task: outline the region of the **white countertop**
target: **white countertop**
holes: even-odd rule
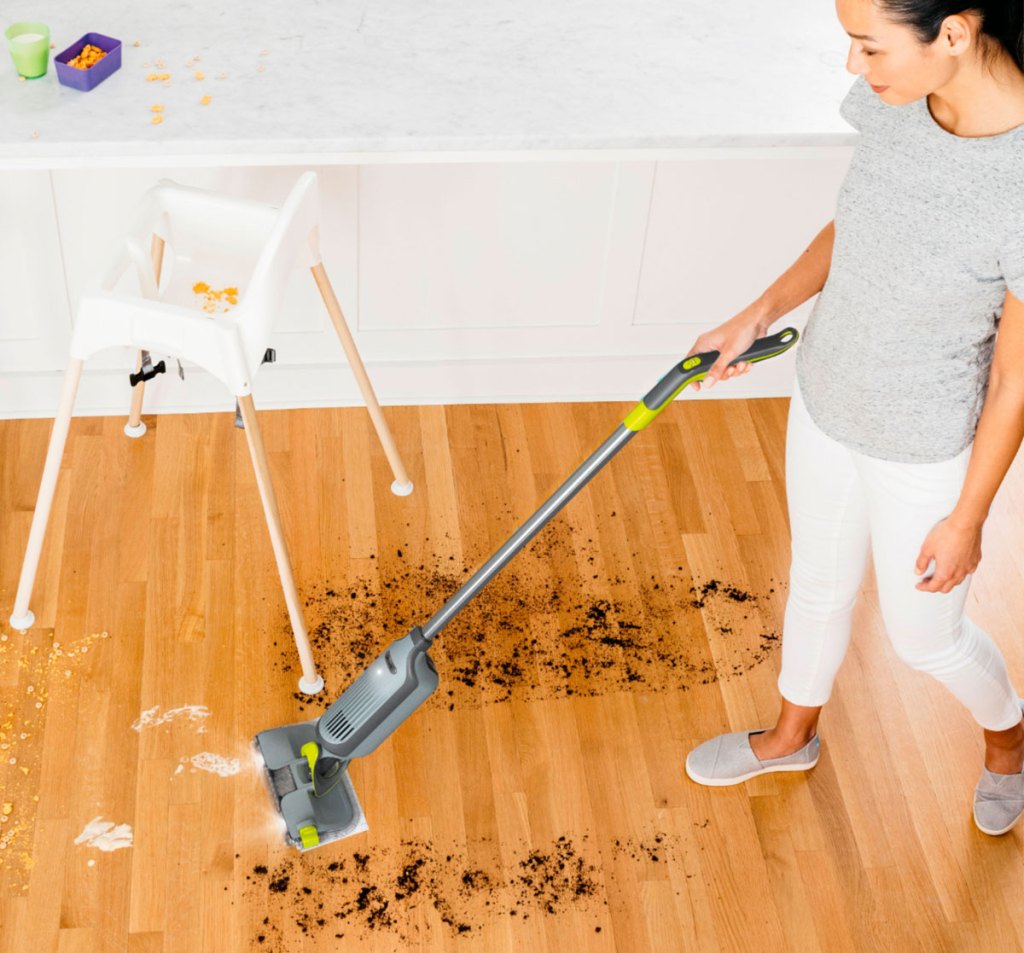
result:
[[[0,168],[213,162],[338,162],[385,156],[409,160],[430,154],[490,158],[617,152],[632,153],[717,147],[831,146],[852,144],[857,136],[838,115],[838,104],[854,79],[845,70],[847,40],[830,2],[811,0],[510,0],[301,0],[292,3],[90,0],[89,4],[37,0],[5,3],[3,28],[20,19],[47,22],[56,55],[88,31],[100,32],[123,40],[123,67],[95,89],[84,93],[58,84],[53,61],[42,79],[19,81],[7,50],[0,51]],[[153,104],[164,105],[162,124],[151,123]],[[146,81],[147,74],[170,72],[168,83]]]

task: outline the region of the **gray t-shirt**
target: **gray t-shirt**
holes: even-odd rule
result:
[[[972,442],[987,387],[996,331],[1007,289],[1024,300],[1024,124],[994,137],[966,138],[947,133],[932,117],[925,97],[903,106],[888,106],[859,76],[840,106],[840,114],[861,134],[837,199],[834,247],[829,277],[813,308],[797,356],[798,385],[812,419],[826,434],[855,451],[886,460],[916,463],[937,462],[955,457]]]

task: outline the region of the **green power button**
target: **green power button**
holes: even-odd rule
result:
[[[683,370],[689,370],[701,364],[701,358],[698,356],[694,356],[683,362],[682,367]]]

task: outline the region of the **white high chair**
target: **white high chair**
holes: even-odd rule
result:
[[[412,492],[411,484],[323,266],[319,249],[317,176],[312,171],[303,173],[280,208],[162,180],[146,194],[134,228],[120,243],[99,283],[80,297],[59,409],[53,426],[10,624],[21,631],[35,623],[29,605],[76,394],[85,359],[105,348],[126,345],[140,349],[132,401],[125,433],[135,438],[146,432],[141,416],[144,381],[154,376],[149,351],[190,360],[220,379],[236,397],[247,438],[301,664],[300,690],[312,695],[324,685],[316,669],[282,531],[280,517],[252,399],[252,382],[266,355],[273,322],[281,307],[290,271],[299,258],[311,270],[358,383],[395,478],[390,489],[400,496]],[[236,305],[211,315],[198,306],[193,286],[201,281],[210,286],[237,288]],[[138,280],[139,293],[131,294],[115,288],[130,268]]]

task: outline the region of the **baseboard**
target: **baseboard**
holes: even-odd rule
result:
[[[366,367],[382,405],[620,401],[636,401],[671,367],[672,359],[662,355],[512,359],[487,358],[438,362],[377,362]],[[257,408],[270,409],[361,405],[363,400],[350,369],[342,364],[267,366],[261,372],[253,392]],[[219,381],[198,368],[187,368],[185,381],[179,380],[174,363],[171,370],[146,385],[144,414],[233,411],[234,400]],[[52,417],[58,405],[63,372],[8,373],[0,377],[0,419]],[[128,371],[91,370],[85,367],[75,407],[78,417],[127,414],[130,398]],[[701,400],[790,396],[793,377],[792,356],[763,364],[742,378],[701,395]]]

